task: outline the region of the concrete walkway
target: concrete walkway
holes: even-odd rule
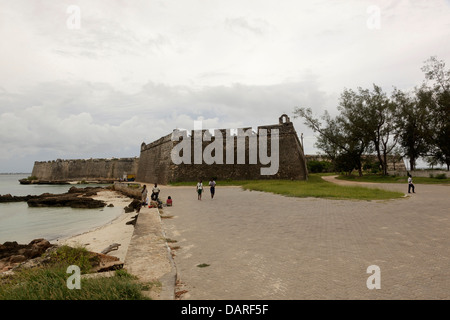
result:
[[[155,287],[149,294],[150,298],[155,299],[171,300],[174,299],[174,295],[176,276],[176,270],[167,244],[165,235],[161,227],[161,219],[158,209],[154,208],[142,207],[139,214],[127,252],[123,267],[132,274],[137,276],[142,283],[154,283],[159,280],[161,287]]]
[[[162,225],[168,238],[178,241],[174,259],[181,284],[176,290],[183,292],[180,299],[412,299],[450,299],[450,186],[416,185],[416,194],[402,199],[383,201],[357,201],[286,197],[268,193],[245,191],[238,187],[222,187],[218,183],[214,200],[210,199],[209,190],[205,190],[202,200],[198,202],[195,187],[162,187],[164,198],[171,195],[175,206],[163,209],[165,214],[175,216],[171,219],[162,219]],[[381,289],[368,290],[366,283],[368,277],[367,268],[372,265],[380,266],[381,273]],[[407,185],[380,184],[376,187],[407,192]],[[210,265],[201,269],[200,264]]]

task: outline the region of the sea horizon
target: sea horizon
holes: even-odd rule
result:
[[[26,244],[35,239],[39,238],[43,238],[49,241],[54,241],[83,233],[106,224],[118,217],[123,212],[123,208],[111,207],[113,208],[82,209],[66,207],[52,208],[54,207],[34,208],[28,207],[27,202],[14,202],[10,203],[0,203],[0,244],[9,241],[15,241],[21,244]],[[48,193],[59,194],[67,192],[73,185],[21,185],[19,180],[27,177],[30,173],[9,173],[7,174],[0,174],[0,195],[10,194],[14,196],[39,195],[48,192]]]

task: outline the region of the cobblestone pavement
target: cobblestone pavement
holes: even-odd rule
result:
[[[268,193],[242,190],[238,187],[221,187],[218,183],[215,198],[211,201],[208,189],[199,202],[194,187],[165,187],[162,191],[164,196],[173,196],[174,207],[164,208],[164,215],[174,218],[161,220],[167,237],[177,241],[174,259],[181,285],[178,290],[186,290],[181,299],[284,299],[450,299],[450,186],[416,185],[416,193],[402,199],[383,201],[356,201],[285,197]],[[367,273],[367,267],[376,264],[380,268],[381,289],[368,290],[366,283],[371,274]],[[383,184],[378,186],[405,192],[406,185]],[[198,264],[209,264],[201,269]]]

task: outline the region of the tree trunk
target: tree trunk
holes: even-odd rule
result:
[[[379,142],[378,142],[375,140],[373,141],[374,143],[377,154],[377,157],[380,163],[382,172],[383,172],[383,175],[385,175],[386,168],[386,164],[383,159],[381,155],[381,152]]]
[[[362,177],[363,173],[362,175],[362,166],[360,158],[357,163],[358,167],[358,171],[359,177]]]
[[[388,172],[387,174],[387,155],[385,151],[383,154],[384,159],[382,160],[384,160],[383,169],[383,175],[387,176]]]
[[[415,159],[411,157],[410,160],[410,171],[416,170],[415,169]]]

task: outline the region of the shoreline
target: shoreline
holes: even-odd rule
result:
[[[124,262],[134,229],[134,224],[125,224],[132,219],[138,213],[134,212],[125,213],[124,207],[128,206],[132,200],[132,199],[115,191],[109,190],[105,190],[92,197],[93,199],[105,201],[108,205],[112,203],[115,207],[122,207],[122,212],[121,214],[105,224],[82,233],[57,239],[52,242],[59,245],[82,246],[88,250],[94,252],[99,253],[114,243],[120,244],[117,250],[111,251],[107,255],[115,256]]]
[[[105,189],[89,197],[93,199],[104,201],[107,206],[111,204],[116,208],[116,215],[112,216],[110,220],[100,225],[96,224],[90,226],[86,226],[86,229],[80,229],[72,234],[69,233],[55,238],[36,235],[31,241],[16,241],[12,240],[4,242],[16,243],[19,245],[28,245],[33,241],[39,239],[43,239],[47,241],[52,245],[60,246],[67,245],[71,247],[83,247],[89,251],[100,254],[106,249],[113,245],[114,250],[105,253],[108,255],[117,258],[124,263],[134,230],[135,225],[130,223],[137,214],[134,210],[131,212],[126,212],[125,207],[129,206],[133,199],[117,191]],[[18,264],[2,258],[3,266],[0,262],[0,275],[13,268]],[[29,260],[33,258],[24,256],[24,259]],[[3,249],[7,250],[7,246]]]

